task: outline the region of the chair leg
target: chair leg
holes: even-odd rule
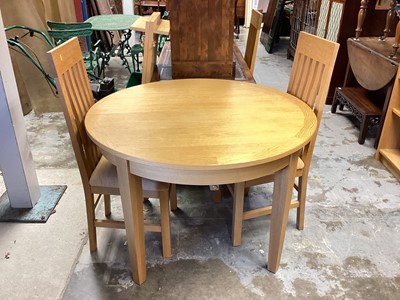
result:
[[[306,176],[300,176],[298,180],[299,180],[298,187],[298,196],[299,206],[297,209],[297,215],[296,226],[298,230],[303,230],[304,228],[305,209],[306,201],[307,180]]]
[[[104,205],[105,215],[106,217],[110,217],[111,213],[111,196],[109,195],[103,194],[104,200]]]
[[[215,203],[220,203],[222,198],[222,194],[221,185],[220,188],[218,190],[214,190],[212,191],[213,201]]]
[[[162,241],[162,245],[163,257],[171,257],[172,253],[171,248],[171,241],[170,224],[169,197],[168,192],[163,192],[160,196],[160,209],[161,227]]]
[[[176,186],[175,184],[171,184],[170,186],[170,190],[169,195],[171,211],[173,211],[177,209],[177,195]]]
[[[244,197],[245,182],[240,182],[242,183],[235,183],[234,188],[234,200],[233,207],[232,230],[232,242],[233,246],[238,246],[241,244],[242,228],[243,219]]]
[[[362,121],[360,125],[360,131],[358,141],[359,144],[364,144],[366,137],[366,136],[368,132],[368,127],[370,118],[364,115],[362,119]]]
[[[94,195],[89,191],[85,191],[86,208],[88,227],[88,234],[90,250],[92,252],[96,251],[97,247],[97,243],[96,228],[94,223],[95,219]]]

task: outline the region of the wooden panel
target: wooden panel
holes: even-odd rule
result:
[[[233,57],[234,73],[232,79],[252,82],[254,83],[255,81],[250,70],[245,61],[236,43],[233,43]],[[164,45],[160,55],[157,64],[158,74],[160,80],[171,80],[172,76],[171,49],[169,40]]]
[[[233,36],[234,0],[210,0],[200,1],[190,0],[184,1],[172,0],[169,2],[171,13],[170,12],[171,28],[171,48],[172,74],[173,78],[207,77],[222,78],[232,78],[233,70]]]
[[[228,63],[224,62],[212,61],[179,61],[172,63],[172,75],[173,79],[182,78],[221,78],[232,79],[233,69],[233,62]]]
[[[237,0],[236,7],[236,16],[240,18],[244,18],[245,16],[245,0]]]

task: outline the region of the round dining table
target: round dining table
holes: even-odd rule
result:
[[[88,135],[97,145],[107,159],[117,167],[118,176],[133,280],[140,285],[146,280],[146,268],[142,190],[141,179],[145,178],[170,183],[188,185],[209,185],[234,184],[234,201],[232,231],[232,241],[238,233],[235,225],[242,214],[245,181],[275,173],[267,269],[275,273],[279,268],[299,152],[311,139],[317,130],[317,119],[311,108],[304,102],[285,92],[252,83],[239,81],[216,79],[181,79],[155,82],[124,89],[110,95],[95,104],[86,115],[85,124]]]

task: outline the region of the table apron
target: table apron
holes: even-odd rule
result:
[[[178,169],[159,166],[154,166],[130,161],[130,172],[133,174],[141,177],[163,182],[178,184],[195,185],[205,185],[226,184],[246,181],[275,173],[288,165],[290,156],[274,161],[252,166],[240,167],[225,169],[213,169],[209,170],[205,169]]]

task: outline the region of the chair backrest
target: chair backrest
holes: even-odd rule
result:
[[[47,24],[50,29],[48,32],[50,36],[54,39],[56,44],[59,44],[73,37],[89,37],[93,34],[92,28],[92,23],[76,22],[63,22],[47,21]],[[90,42],[90,38],[87,38],[86,42],[87,44],[87,48],[90,49],[91,47]]]
[[[244,59],[250,70],[251,74],[253,74],[255,63],[258,44],[260,35],[261,27],[263,16],[260,12],[254,9],[252,11],[250,23],[250,27],[248,33],[246,48],[245,52]]]
[[[318,126],[319,127],[328,92],[334,66],[339,48],[339,44],[316,36],[303,31],[301,31],[299,37],[288,87],[287,92],[295,96],[308,104],[313,110],[317,118]],[[304,151],[302,157],[306,166],[310,163],[317,134],[316,134]]]
[[[288,87],[287,92],[299,98],[308,104],[314,111],[318,119],[318,126],[321,119],[328,92],[334,66],[339,48],[339,44],[302,31],[301,30],[299,37]]]
[[[61,22],[47,21],[47,23],[48,27],[52,30],[77,30],[90,29],[92,28],[92,24],[91,23],[77,22]]]
[[[154,68],[156,64],[157,47],[156,47],[158,39],[158,35],[169,35],[170,28],[170,24],[168,20],[161,19],[161,15],[160,12],[153,12],[152,15],[146,18],[144,17],[139,18],[131,27],[131,29],[145,33],[144,37],[145,35],[143,50],[142,77],[142,84],[148,83],[152,81],[153,76],[154,72]]]
[[[101,44],[98,48],[99,41],[94,44],[94,48],[92,51],[91,37],[93,33],[92,27],[92,23],[68,23],[47,21],[47,25],[52,29],[48,31],[49,36],[54,39],[54,44],[59,45],[74,37],[80,37],[79,41],[83,52],[85,65],[87,71],[91,73],[96,74],[96,70],[99,77],[103,71],[103,65],[99,62],[101,55],[102,49]]]
[[[86,28],[84,29],[61,30],[48,30],[48,32],[49,36],[53,38],[56,45],[58,45],[74,37],[89,37],[91,36],[93,32],[91,28]],[[90,45],[86,46],[90,49]]]
[[[90,139],[87,135],[84,124],[84,119],[87,112],[94,103],[93,96],[83,60],[79,43],[77,38],[73,38],[49,51],[49,60],[52,67],[53,76],[56,78],[57,87],[61,97],[61,102],[71,140],[84,186],[89,187],[89,179],[101,156],[101,154],[97,147]]]

